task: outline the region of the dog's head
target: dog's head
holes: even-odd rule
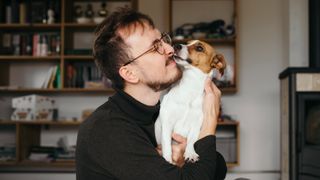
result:
[[[186,45],[179,44],[174,46],[175,52],[175,59],[177,63],[178,64],[184,66],[192,65],[193,66],[199,68],[202,72],[206,73],[210,73],[212,69],[217,68],[222,75],[223,75],[225,67],[226,67],[226,62],[223,55],[221,54],[217,54],[214,48],[210,45],[202,41],[196,40],[191,40],[193,41],[189,41]]]

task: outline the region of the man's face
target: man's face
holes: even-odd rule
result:
[[[161,41],[164,54],[161,54],[156,51],[151,51],[138,58],[138,59],[127,65],[133,67],[136,71],[139,77],[140,82],[146,85],[155,91],[159,91],[165,89],[175,82],[179,80],[182,75],[182,71],[178,67],[172,57],[174,52],[174,51],[171,45]],[[124,37],[124,40],[127,45],[129,45],[131,53],[134,58],[139,56],[148,50],[153,47],[154,43],[161,38],[161,33],[157,30],[145,25],[145,27],[137,26],[135,30],[130,33],[129,35]]]

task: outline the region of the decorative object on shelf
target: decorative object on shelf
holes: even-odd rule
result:
[[[90,20],[92,20],[86,17],[82,7],[83,6],[77,5],[74,8],[74,13],[75,21],[80,24],[83,24],[90,23]]]
[[[102,22],[107,16],[108,15],[108,11],[106,7],[107,6],[106,1],[101,3],[101,8],[98,12],[97,15],[99,15],[93,18],[95,19],[93,19],[96,24],[98,24]]]
[[[81,116],[82,121],[86,119],[91,115],[94,110],[95,109],[84,109],[82,112],[82,118]]]
[[[225,21],[221,19],[218,19],[208,23],[204,22],[194,23],[195,24],[187,23],[182,25],[175,30],[174,39],[177,40],[181,40],[185,38],[201,39],[206,38],[218,39],[221,38],[228,38],[233,36],[235,32],[235,30],[234,25],[231,24],[226,26]]]
[[[14,98],[12,100],[12,108],[14,108],[15,109],[13,113],[12,112],[11,120],[24,120],[28,121],[39,120],[53,120],[53,111],[55,108],[55,100],[51,98],[43,96],[41,96],[33,94],[34,95],[30,95]]]
[[[94,15],[94,10],[93,12],[92,4],[87,4],[86,10],[85,13],[85,17],[90,18],[88,19],[92,19]]]
[[[55,22],[55,18],[54,17],[55,13],[53,9],[53,8],[50,7],[47,12],[48,19],[47,22],[49,24],[53,24]]]

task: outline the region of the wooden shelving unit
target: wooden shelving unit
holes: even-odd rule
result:
[[[74,16],[74,6],[79,4],[85,7],[88,2],[100,7],[101,0],[66,0],[34,1],[27,1],[23,0],[17,2],[32,3],[44,3],[53,2],[59,5],[60,13],[54,24],[45,24],[36,22],[20,23],[6,23],[5,17],[6,17],[5,11],[7,6],[13,6],[11,1],[4,0],[0,0],[0,50],[2,49],[5,34],[17,35],[26,34],[33,36],[34,33],[44,34],[49,33],[59,35],[60,43],[60,51],[58,54],[43,56],[5,54],[0,51],[0,99],[3,97],[12,97],[32,94],[36,94],[58,96],[73,96],[74,94],[84,96],[103,96],[112,95],[115,91],[110,88],[88,88],[72,87],[67,85],[67,72],[68,64],[85,63],[94,65],[93,57],[89,50],[85,49],[87,53],[73,53],[75,49],[81,49],[75,40],[75,33],[83,33],[92,34],[98,24],[92,23],[78,24]],[[16,152],[15,159],[10,161],[0,161],[0,172],[74,172],[74,168],[75,164],[74,160],[64,160],[45,162],[39,162],[28,160],[31,146],[39,146],[41,142],[42,131],[46,128],[55,128],[60,129],[71,128],[73,132],[77,132],[78,126],[82,123],[79,121],[10,121],[8,116],[7,120],[0,120],[0,137],[2,132],[9,133],[14,137],[14,141]],[[13,66],[17,66],[21,67],[26,66],[30,67],[34,66],[47,67],[53,65],[60,66],[61,88],[44,88],[20,85],[18,84],[11,84],[13,74],[9,71]],[[111,9],[107,6],[109,13],[120,6],[128,5],[137,10],[137,0],[107,0],[110,5]],[[28,74],[22,74],[22,76],[28,76]]]

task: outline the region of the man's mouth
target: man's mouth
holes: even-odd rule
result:
[[[174,57],[172,56],[170,57],[166,60],[166,65],[165,63],[166,66],[172,63],[173,62],[175,62]]]
[[[175,61],[180,60],[184,60],[184,59],[176,54],[175,55],[174,53],[173,58]]]

